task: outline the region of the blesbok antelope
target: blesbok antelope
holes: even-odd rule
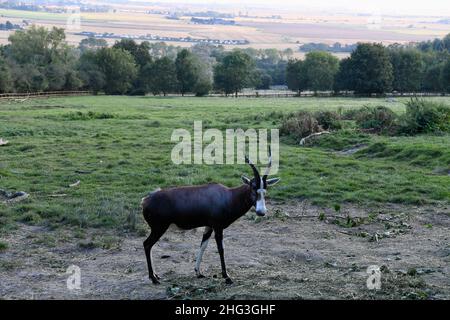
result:
[[[257,216],[264,216],[267,211],[265,204],[265,195],[268,186],[276,184],[280,179],[276,178],[267,179],[272,162],[269,156],[269,164],[265,173],[262,177],[253,163],[246,158],[246,163],[250,165],[254,176],[252,180],[242,175],[243,186],[231,188],[215,183],[199,186],[189,186],[172,188],[154,191],[142,200],[143,215],[151,230],[151,234],[143,243],[147,261],[149,277],[155,285],[159,282],[159,276],[153,272],[152,248],[172,223],[185,230],[201,227],[205,227],[199,252],[196,259],[195,272],[198,278],[204,277],[199,270],[203,254],[207,246],[209,239],[214,232],[221,263],[222,275],[228,285],[233,283],[226,270],[223,245],[223,230],[250,210],[254,205]]]

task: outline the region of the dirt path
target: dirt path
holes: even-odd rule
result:
[[[201,237],[202,230],[186,231],[170,230],[155,247],[154,259],[158,273],[163,278],[160,286],[153,286],[148,279],[142,243],[146,236],[116,234],[102,230],[73,231],[68,229],[51,231],[41,227],[23,225],[15,232],[2,238],[10,247],[0,254],[0,297],[4,299],[151,299],[204,298],[251,299],[261,298],[328,299],[371,299],[375,298],[420,299],[450,299],[450,207],[420,208],[392,207],[374,212],[343,208],[339,213],[328,211],[321,215],[322,210],[299,203],[294,205],[270,206],[273,210],[267,219],[255,221],[253,213],[244,217],[225,231],[225,251],[228,269],[235,283],[230,286],[225,285],[220,277],[220,264],[214,241],[210,241],[202,266],[206,279],[196,279],[193,272],[195,256]],[[67,290],[66,281],[69,275],[65,273],[68,265],[78,265],[81,270],[81,290]],[[369,290],[366,285],[369,265],[381,266],[381,290]],[[335,218],[336,214],[344,218]],[[346,219],[348,213],[352,218]]]

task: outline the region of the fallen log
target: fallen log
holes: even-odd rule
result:
[[[79,183],[82,181],[78,180],[74,183],[69,185],[69,187],[75,187],[81,184]]]
[[[305,145],[306,141],[312,138],[325,134],[329,134],[332,132],[326,131],[321,131],[323,132],[319,132],[308,135],[308,136],[301,139],[299,144],[302,146]]]

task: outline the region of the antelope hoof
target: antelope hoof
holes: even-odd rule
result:
[[[150,278],[154,285],[160,284],[159,277],[158,278],[155,274],[154,276],[150,277]]]
[[[204,278],[206,277],[202,274],[201,274],[199,270],[195,268],[194,270],[195,270],[196,277],[199,278]]]
[[[229,285],[233,284],[233,280],[232,282],[231,278],[227,277],[226,279],[225,277],[225,283]]]
[[[154,273],[154,277],[159,280],[160,279],[161,279],[159,275],[155,274]]]

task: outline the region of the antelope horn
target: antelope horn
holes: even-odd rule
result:
[[[245,156],[245,162],[250,165],[253,171],[255,179],[259,180],[260,179],[260,175],[257,169],[253,163],[251,162],[247,156]]]
[[[263,176],[263,180],[266,180],[268,176],[272,165],[272,162],[271,149],[269,145],[269,156],[268,167],[267,167],[265,172]]]

